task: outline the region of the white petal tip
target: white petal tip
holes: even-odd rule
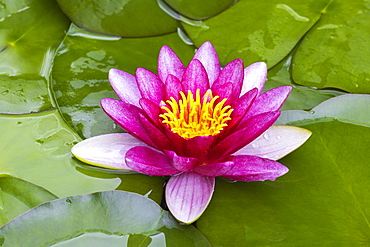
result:
[[[257,156],[262,158],[266,158],[276,160],[280,159],[298,148],[302,145],[308,140],[312,133],[311,131],[303,128],[292,126],[277,125],[273,125],[255,140],[246,146],[235,153],[235,155],[252,155]]]
[[[262,70],[267,70],[267,68],[268,68],[266,63],[264,62],[256,62],[252,64],[251,65],[251,66],[256,67],[257,67]]]
[[[108,77],[110,81],[115,80],[121,81],[119,80],[121,80],[120,76],[122,76],[126,74],[128,72],[125,72],[115,68],[111,68],[108,73]]]
[[[109,71],[109,75],[111,73],[117,73],[119,70],[115,68],[111,68]]]
[[[206,209],[212,197],[214,189],[215,183],[215,179],[210,177],[205,177],[198,174],[192,173],[183,173],[178,175],[172,176],[166,186],[166,202],[170,211],[175,218],[179,221],[185,224],[190,224],[196,221],[203,213]]]
[[[71,150],[72,154],[79,160],[88,164],[100,167],[125,171],[133,171],[125,164],[124,157],[127,150],[135,146],[140,146],[145,145],[140,141],[130,135],[126,133],[114,133],[110,134],[102,135],[90,138],[82,141],[73,146]]]

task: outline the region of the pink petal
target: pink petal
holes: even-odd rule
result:
[[[171,74],[169,75],[168,76],[165,85],[166,95],[166,99],[169,100],[171,96],[172,97],[177,101],[179,100],[179,92],[182,91],[182,85],[179,79]]]
[[[281,106],[282,106],[289,95],[292,88],[291,86],[280,86],[282,87],[275,88],[268,91],[257,97],[252,106],[247,113],[245,117],[245,119],[247,119],[253,116],[266,112],[275,111],[279,110]]]
[[[171,74],[180,79],[182,78],[185,69],[184,66],[181,61],[178,57],[172,50],[172,49],[167,46],[163,46],[160,51],[158,61],[158,75],[160,79],[164,82],[166,81],[169,74]]]
[[[189,224],[197,220],[205,210],[209,203],[211,199],[214,189],[215,183],[215,179],[211,177],[206,177],[193,173],[181,173],[170,178],[166,186],[165,193],[166,198],[166,202],[170,211],[177,220],[186,224]]]
[[[199,166],[194,169],[194,172],[198,173],[204,176],[214,177],[221,176],[222,176],[231,169],[234,165],[235,164],[231,161],[224,161],[226,162],[216,163],[212,163]]]
[[[142,127],[152,141],[153,145],[152,146],[161,151],[165,150],[166,149],[171,149],[173,146],[172,142],[166,137],[160,129],[159,129],[146,118],[143,114],[139,114],[139,119]]]
[[[250,90],[254,88],[258,89],[259,94],[261,94],[266,80],[267,72],[267,65],[263,62],[257,62],[250,65],[244,69],[244,79],[241,94],[242,95]]]
[[[233,159],[234,167],[226,173],[223,177],[233,180],[242,181],[257,181],[274,180],[279,177],[287,173],[289,169],[283,165],[275,161],[254,156],[241,155],[243,156],[235,156]]]
[[[132,75],[126,72],[116,69],[110,69],[108,77],[110,82],[114,90],[121,100],[127,103],[139,106],[139,99],[141,98],[141,94],[139,90],[137,85],[136,78]]]
[[[190,157],[186,157],[178,156],[175,152],[166,150],[164,152],[170,161],[170,164],[176,169],[183,172],[189,172],[193,170],[194,166],[198,164],[199,163],[199,159]]]
[[[149,100],[145,98],[141,98],[139,102],[141,107],[151,121],[157,126],[162,124],[160,119],[159,116],[162,113],[160,107]]]
[[[155,103],[159,105],[160,101],[164,99],[165,95],[165,88],[164,84],[155,74],[150,71],[143,68],[138,68],[136,71],[136,76],[138,84],[138,87],[140,91],[143,98],[147,98]]]
[[[252,89],[246,93],[241,97],[234,101],[232,106],[234,110],[231,115],[231,119],[228,123],[229,127],[226,132],[228,132],[233,129],[233,126],[237,125],[244,117],[246,113],[250,108],[258,93],[258,89]]]
[[[203,65],[208,75],[210,85],[212,85],[217,78],[218,78],[220,71],[220,64],[216,51],[211,43],[212,42],[207,41],[200,46],[196,52],[194,59],[196,59],[200,61]]]
[[[277,160],[285,156],[299,147],[311,136],[312,132],[308,130],[302,128],[291,126],[272,126],[256,139],[249,144],[238,151],[233,155],[250,155],[257,156],[274,160]]]
[[[196,89],[200,89],[200,94],[202,97],[209,88],[210,88],[207,73],[205,69],[200,61],[196,59],[193,59],[189,64],[186,69],[185,71],[182,79],[183,91],[187,93],[189,89],[194,95],[196,91]]]
[[[213,92],[214,94],[214,96],[219,96],[221,100],[226,98],[227,99],[228,99],[225,103],[225,105],[230,105],[230,103],[231,103],[229,99],[230,99],[233,97],[233,84],[231,82],[227,82],[229,83],[226,83]]]
[[[124,160],[125,155],[127,151],[133,147],[138,146],[147,146],[146,144],[140,141],[127,133],[112,133],[114,134],[109,134],[97,136],[84,140],[78,143],[73,147],[71,151],[75,157],[84,162],[92,165],[99,166],[107,168],[125,170],[132,171],[126,164]]]
[[[142,127],[138,120],[139,118],[139,114],[143,112],[142,109],[135,106],[116,99],[105,98],[101,100],[101,105],[103,109],[109,117],[113,119],[117,124],[130,134],[144,142],[150,145],[153,145],[152,142]]]
[[[231,82],[233,85],[233,94],[231,100],[235,98],[239,97],[242,84],[244,76],[243,67],[243,61],[240,59],[235,59],[223,68],[218,78],[212,86],[212,91],[215,91],[220,87],[226,83]]]
[[[255,116],[250,119],[245,123],[245,127],[231,134],[217,144],[210,152],[208,157],[211,161],[231,154],[235,152],[251,142],[259,136],[269,128],[276,120],[280,114],[280,112],[270,112]]]
[[[127,151],[125,159],[127,166],[136,171],[148,175],[153,176],[157,176],[172,175],[180,172],[174,168],[169,164],[167,159],[165,155],[148,147],[138,146],[134,147]]]
[[[168,149],[177,152],[175,153],[181,156],[187,156],[184,151],[184,147],[185,139],[177,134],[171,131],[169,128],[165,127],[163,129],[165,134],[170,141],[171,139],[171,141],[173,145],[171,149]]]
[[[201,158],[207,155],[208,151],[214,140],[214,136],[198,136],[184,141],[184,148],[186,156],[196,157],[197,158]]]

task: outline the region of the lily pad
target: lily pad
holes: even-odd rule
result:
[[[143,67],[155,72],[157,69],[157,59],[160,48],[164,45],[169,45],[179,56],[184,62],[188,62],[194,54],[194,47],[184,44],[176,33],[150,38],[132,39],[124,38],[126,39],[93,34],[82,30],[72,25],[65,40],[59,51],[54,64],[52,75],[54,83],[53,88],[59,106],[67,123],[71,125],[80,135],[86,138],[102,134],[122,131],[102,110],[100,106],[100,100],[108,97],[113,98],[117,97],[108,81],[108,71],[112,68],[116,68],[134,74],[137,67]]]
[[[202,22],[183,22],[183,26],[194,43],[198,48],[204,41],[211,41],[216,49],[223,65],[236,58],[241,58],[247,65],[257,61],[266,61],[270,69],[281,60],[296,46],[299,41],[305,34],[316,22],[320,17],[320,6],[325,6],[329,0],[299,2],[292,0],[286,0],[282,1],[278,0],[267,1],[247,0],[240,0],[227,10],[216,16]]]
[[[345,0],[330,1],[326,0],[299,2],[291,0],[277,1],[271,1],[241,0],[221,14],[202,22],[196,21],[183,20],[184,27],[196,46],[198,46],[207,40],[213,43],[221,58],[221,62],[225,64],[238,56],[249,64],[256,61],[266,61],[270,68],[283,59],[297,45],[297,50],[293,57],[292,75],[295,82],[302,85],[315,88],[337,88],[354,93],[370,93],[370,74],[368,70],[370,63],[367,58],[370,56],[370,52],[366,44],[370,42],[370,32],[368,26],[370,19],[370,7],[366,1],[358,0],[349,2]]]
[[[273,182],[253,183],[233,183],[219,179],[216,183],[215,194],[207,210],[197,223],[198,229],[202,231],[214,246],[327,246],[361,246],[370,241],[370,236],[368,232],[370,211],[370,201],[367,196],[370,186],[367,181],[370,174],[368,167],[370,138],[370,128],[357,124],[363,121],[363,117],[366,113],[361,116],[347,112],[346,116],[348,121],[346,123],[333,119],[321,123],[321,116],[310,124],[300,122],[303,126],[313,132],[311,138],[301,147],[280,161],[291,169],[289,173]],[[339,96],[323,103],[336,100],[336,107],[344,107],[345,98],[350,96]],[[361,99],[365,106],[367,99]],[[354,108],[345,108],[348,112]],[[367,117],[367,125],[370,122]]]
[[[11,175],[31,182],[47,189],[58,196],[67,196],[104,190],[115,189],[120,183],[120,179],[116,177],[104,178],[95,173],[95,177],[88,176],[76,171],[75,161],[71,157],[70,150],[73,144],[81,140],[65,123],[57,111],[50,111],[41,113],[24,115],[0,115],[0,129],[3,129],[0,145],[1,160],[0,169],[1,173]]]
[[[4,176],[0,178],[0,224],[3,225],[32,208],[37,206],[42,203],[56,199],[58,198],[48,191],[43,188],[14,177]]]
[[[349,95],[344,95],[333,98],[322,103],[314,108],[310,112],[296,110],[283,112],[275,124],[292,125],[302,125],[311,123],[316,122],[326,122],[334,120],[337,120],[345,123],[349,123],[362,126],[370,127],[370,116],[369,112],[370,100],[370,95],[357,95],[347,94]]]
[[[107,191],[97,193],[63,198],[52,201],[39,206],[12,221],[0,229],[0,238],[3,246],[21,246],[25,243],[31,246],[154,246],[211,246],[206,238],[192,226],[181,226],[168,212],[163,210],[153,201],[143,196],[137,194],[119,191]]]
[[[11,114],[30,113],[48,110],[55,107],[51,100],[48,89],[48,80],[44,77],[36,75],[28,74],[21,74],[23,75],[16,76],[0,75],[0,113],[7,114]],[[1,58],[1,52],[0,55]]]
[[[281,110],[285,111],[288,110],[309,110],[311,109],[320,103],[333,97],[344,94],[343,92],[332,90],[325,89],[317,90],[302,86],[298,85],[292,80],[291,73],[292,67],[291,63],[293,54],[290,55],[268,71],[268,76],[267,80],[265,84],[264,91],[267,91],[277,87],[287,85],[292,86],[292,90],[287,100],[282,107]]]
[[[225,10],[232,5],[236,1],[232,0],[219,0],[215,1],[199,0],[189,0],[185,1],[177,0],[164,0],[169,6],[181,14],[192,19],[196,19],[199,20],[209,18],[216,15]]]
[[[369,69],[370,63],[369,59],[370,53],[368,46],[370,42],[370,31],[369,27],[370,19],[370,7],[367,1],[357,0],[349,2],[345,0],[330,1],[327,7],[322,10],[322,16],[318,22],[308,33],[302,41],[298,48],[293,60],[293,67],[292,74],[295,81],[300,84],[310,87],[323,88],[332,87],[339,88],[354,93],[370,93],[370,73]]]
[[[48,91],[48,79],[52,63],[56,50],[63,38],[70,22],[60,10],[58,5],[53,1],[44,0],[22,1],[2,0],[1,4],[7,8],[2,8],[0,19],[0,79],[2,82],[0,88],[0,113],[26,113],[46,110],[54,107]]]
[[[87,30],[98,33],[117,36],[128,37],[141,37],[154,36],[166,34],[177,31],[177,21],[165,13],[158,5],[157,0],[144,0],[138,1],[116,0],[111,1],[91,0],[71,1],[67,0],[57,0],[61,8],[70,19],[78,26]]]
[[[24,8],[27,8],[28,4],[32,1],[28,0],[24,0],[12,1],[2,0],[1,2],[2,8],[0,8],[0,14],[1,18],[3,18],[7,16],[11,16],[12,14],[16,13]]]

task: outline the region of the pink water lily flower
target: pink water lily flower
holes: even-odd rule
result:
[[[188,224],[198,219],[210,202],[215,187],[215,177],[219,176],[238,181],[255,181],[274,180],[288,172],[288,168],[276,161],[300,146],[312,135],[308,130],[289,126],[272,126],[280,114],[279,110],[291,91],[291,86],[284,86],[262,93],[267,73],[266,63],[258,62],[244,68],[243,61],[239,59],[234,60],[221,69],[218,57],[214,48],[210,42],[206,42],[197,51],[186,68],[176,54],[167,46],[162,47],[159,56],[157,75],[143,68],[138,68],[135,76],[123,71],[111,69],[109,73],[109,80],[120,100],[106,98],[101,101],[102,108],[113,120],[127,132],[103,135],[84,140],[72,148],[72,153],[79,159],[90,164],[121,170],[134,171],[152,176],[171,176],[166,186],[165,197],[169,210],[179,221]]]

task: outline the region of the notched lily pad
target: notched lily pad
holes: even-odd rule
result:
[[[204,41],[211,41],[216,49],[223,65],[236,58],[242,58],[246,65],[259,61],[265,61],[271,67],[275,65],[289,53],[304,35],[315,23],[320,18],[320,11],[315,9],[310,9],[310,5],[325,5],[326,0],[318,2],[309,1],[304,3],[291,0],[280,1],[276,0],[271,1],[241,0],[234,5],[220,14],[203,22],[183,22],[185,29],[196,46],[199,47]]]
[[[264,89],[265,91],[270,90],[277,87],[287,85],[292,86],[292,90],[288,98],[280,110],[286,111],[287,110],[310,110],[317,105],[322,102],[336,96],[344,94],[343,92],[332,90],[325,89],[317,90],[299,85],[294,82],[291,75],[292,66],[291,63],[294,52],[294,50],[290,55],[268,71],[268,77]]]
[[[370,33],[369,29],[370,17],[370,6],[366,1],[358,0],[349,2],[345,0],[330,1],[332,2],[322,11],[322,16],[319,21],[307,34],[298,48],[293,60],[293,77],[296,82],[305,86],[318,88],[333,87],[348,91],[354,93],[370,93],[370,63],[369,59],[370,55],[370,49],[368,49],[370,41]]]
[[[0,113],[26,113],[45,110],[54,107],[51,101],[47,82],[55,52],[65,34],[70,22],[60,10],[58,6],[54,1],[42,0],[15,1],[9,0],[1,1],[4,7],[0,12],[0,79],[2,82],[0,88]]]
[[[358,0],[349,2],[345,0],[330,1],[326,0],[299,2],[290,0],[278,1],[258,1],[241,0],[221,14],[202,22],[184,20],[183,25],[196,46],[207,40],[214,44],[223,65],[239,56],[248,64],[257,61],[266,61],[270,68],[277,64],[282,59],[298,44],[298,48],[293,57],[292,75],[295,82],[302,85],[314,88],[338,88],[353,93],[370,93],[369,52],[368,45],[370,41],[370,32],[368,26],[370,19],[370,7],[366,1]]]

